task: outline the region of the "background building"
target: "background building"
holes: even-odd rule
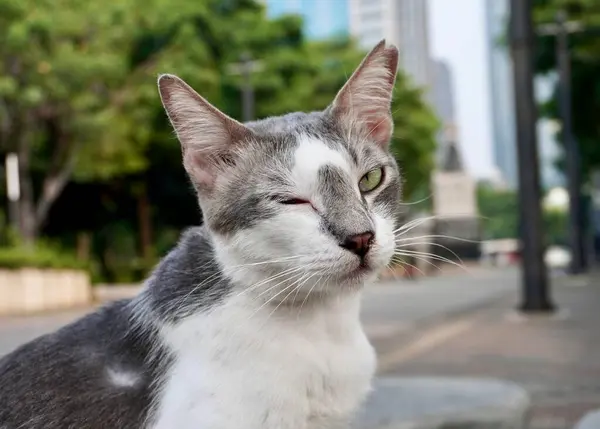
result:
[[[436,112],[441,121],[446,124],[454,124],[456,120],[455,109],[455,105],[454,88],[451,69],[446,62],[439,60],[433,60],[431,68],[432,68],[433,76],[432,101],[436,109]]]
[[[273,17],[288,14],[296,14],[301,15],[304,19],[304,28],[306,36],[313,39],[321,39],[343,35],[347,35],[349,31],[349,0],[265,0],[267,7],[268,15]]]
[[[371,47],[383,38],[399,47],[401,66],[417,86],[429,88],[432,82],[428,34],[427,1],[421,0],[348,0],[349,8],[349,32],[358,39],[360,44],[367,49]]]
[[[486,0],[486,25],[489,48],[489,63],[493,144],[493,150],[494,162],[502,176],[502,180],[509,188],[516,188],[518,184],[516,148],[516,135],[514,109],[515,109],[511,61],[508,46],[505,42],[508,28],[509,11],[509,0]]]
[[[400,65],[417,86],[428,88],[432,87],[432,74],[428,35],[427,0],[264,0],[267,7],[268,15],[273,17],[285,14],[298,14],[304,18],[306,35],[310,38],[319,39],[352,34],[367,51],[384,38],[400,48]]]
[[[443,61],[437,60],[431,60],[431,67],[432,72],[431,103],[441,123],[440,130],[438,134],[438,140],[437,163],[439,168],[445,168],[441,165],[446,163],[445,159],[449,149],[449,145],[453,145],[452,149],[461,160],[461,165],[460,169],[464,170],[462,158],[462,152],[460,144],[460,139],[455,110],[455,100],[453,79],[451,70],[448,64]]]

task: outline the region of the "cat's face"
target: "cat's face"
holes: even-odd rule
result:
[[[197,190],[205,222],[212,234],[218,259],[227,275],[238,285],[273,298],[278,293],[277,301],[305,296],[309,293],[332,293],[345,287],[363,284],[389,263],[394,251],[394,225],[400,194],[400,180],[397,165],[387,149],[393,128],[389,110],[397,63],[397,50],[381,43],[368,55],[327,110],[311,114],[297,113],[243,125],[227,117],[209,104],[178,78],[162,75],[159,86],[163,102],[183,146],[184,164]]]

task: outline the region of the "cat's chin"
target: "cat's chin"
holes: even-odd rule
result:
[[[347,272],[340,275],[339,279],[341,284],[363,284],[370,281],[374,280],[376,278],[378,270],[373,264],[366,263],[362,263],[355,268]]]

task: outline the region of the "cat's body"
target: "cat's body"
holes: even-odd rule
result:
[[[271,428],[288,429],[347,428],[349,417],[367,393],[375,367],[374,353],[359,323],[359,295],[357,291],[327,305],[306,305],[301,312],[279,307],[277,311],[241,294],[209,313],[199,313],[174,326],[166,328],[162,336],[175,357],[168,380],[164,385],[156,415],[155,428]]]
[[[138,312],[165,305],[161,299],[163,288],[157,277],[187,278],[186,289],[178,291],[184,294],[193,294],[193,287],[206,279],[206,271],[198,271],[196,267],[211,264],[210,246],[205,228],[192,228],[185,233],[179,245],[159,266],[138,298],[114,303],[56,332],[43,337],[18,349],[8,361],[0,363],[0,427],[37,429],[56,428],[212,428],[329,428],[335,422],[344,423],[366,393],[375,367],[375,357],[358,321],[358,293],[332,304],[336,308],[308,305],[299,313],[270,314],[274,308],[266,306],[259,310],[260,304],[241,295],[221,306],[212,305],[224,298],[227,289],[221,286],[205,307],[213,309],[174,321],[165,321],[155,328],[153,322],[144,323],[145,315]],[[200,256],[193,266],[188,255]],[[282,416],[277,410],[289,410]]]
[[[0,429],[119,428],[172,429],[334,429],[346,427],[367,393],[376,365],[374,352],[359,322],[361,287],[386,266],[394,252],[394,223],[400,188],[398,169],[387,148],[391,132],[389,106],[397,62],[397,50],[381,44],[372,51],[326,112],[296,114],[243,125],[221,114],[177,78],[167,76],[158,81],[162,99],[183,146],[184,164],[197,191],[206,225],[188,230],[173,251],[156,267],[139,296],[131,300],[114,303],[55,333],[37,339],[0,360]]]

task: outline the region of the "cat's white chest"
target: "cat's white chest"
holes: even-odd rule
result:
[[[226,310],[194,317],[165,333],[165,339],[175,355],[175,361],[168,374],[158,399],[151,429],[331,429],[345,426],[368,392],[375,367],[375,355],[358,322],[356,308],[348,308],[351,314],[331,315],[324,313],[307,323],[297,320],[268,320],[263,317],[251,317],[242,310],[232,308],[230,313]]]

